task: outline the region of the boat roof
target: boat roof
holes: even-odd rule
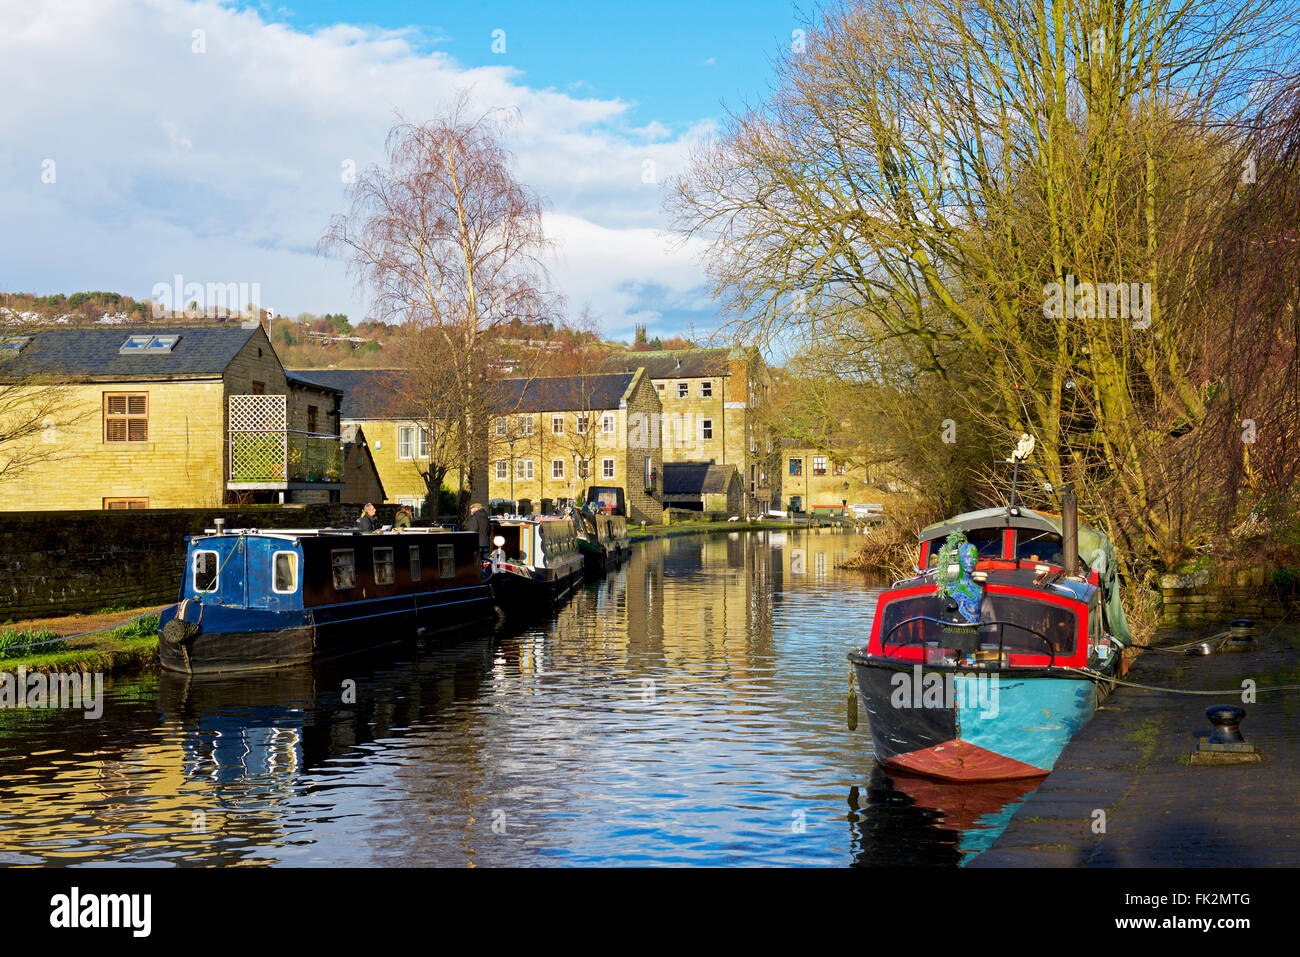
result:
[[[375,537],[383,535],[438,534],[455,533],[457,529],[442,526],[424,527],[407,527],[366,533],[354,528],[335,528],[269,529],[248,528],[224,529],[206,528],[203,534],[187,536],[188,540],[226,537],[253,536],[266,538],[289,539],[308,537],[327,537],[350,538],[357,536]]]
[[[986,578],[981,584],[994,586],[1012,586],[1021,588],[1040,589],[1047,595],[1054,595],[1071,599],[1087,605],[1091,603],[1093,596],[1101,590],[1087,580],[1063,577],[1048,584],[1036,585],[1034,581],[1041,566],[1025,563],[1015,568],[982,569],[977,565],[976,570],[985,574]],[[910,577],[894,583],[890,590],[913,587],[934,583],[933,570],[927,573]]]
[[[966,512],[927,526],[920,532],[920,541],[926,541],[937,538],[945,538],[954,531],[964,532],[978,528],[998,527],[1031,529],[1061,533],[1061,515],[1026,508],[1002,506]],[[1079,528],[1105,538],[1104,534],[1093,528],[1080,523]]]

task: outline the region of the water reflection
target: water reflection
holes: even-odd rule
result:
[[[873,763],[865,721],[854,733],[844,729],[845,651],[864,640],[876,589],[859,575],[835,568],[858,544],[851,534],[736,533],[645,541],[622,570],[588,585],[551,620],[506,633],[468,635],[451,645],[413,643],[371,658],[225,680],[195,680],[169,675],[111,682],[103,719],[87,722],[77,713],[0,714],[0,863],[384,864],[489,865],[588,864],[915,864],[955,866],[977,849],[1018,794],[949,794],[940,787],[885,775]]]

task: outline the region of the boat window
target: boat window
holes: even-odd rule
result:
[[[1002,544],[1003,532],[1001,528],[970,529],[964,533],[968,542],[977,546],[978,558],[1001,558],[1003,554],[1003,548]],[[930,551],[926,567],[936,567],[938,560],[938,555],[946,540],[946,536],[930,540]]]
[[[372,554],[375,585],[381,585],[393,584],[395,580],[394,557],[394,549],[390,548],[374,548]]]
[[[216,551],[201,550],[194,553],[193,584],[195,593],[213,592],[217,590],[219,570],[218,555]]]
[[[417,582],[422,579],[422,571],[420,555],[420,550],[418,546],[409,546],[409,555],[410,573],[412,581]]]
[[[1061,605],[1006,595],[986,594],[981,606],[981,623],[978,627],[978,644],[1001,644],[1006,651],[1017,654],[1047,655],[1048,651],[1044,638],[1051,642],[1058,658],[1074,654],[1076,645],[1077,619],[1073,612]],[[887,605],[883,613],[880,635],[885,649],[907,646],[918,647],[927,642],[937,642],[941,648],[957,648],[965,630],[959,625],[955,627],[943,623],[957,618],[956,608],[948,608],[933,593],[897,600]]]
[[[454,578],[456,574],[456,567],[454,551],[454,546],[450,544],[438,544],[438,551],[439,573],[440,578],[449,579]]]
[[[355,554],[353,549],[331,550],[333,581],[333,587],[337,590],[348,590],[354,588],[356,583],[355,562]]]
[[[297,588],[298,555],[294,552],[288,551],[276,551],[273,557],[273,592],[279,594],[290,594],[296,592]]]
[[[1043,562],[1059,566],[1063,565],[1063,548],[1062,537],[1054,532],[1046,531],[1037,532],[1023,529],[1017,532],[1016,558],[1028,562]]]

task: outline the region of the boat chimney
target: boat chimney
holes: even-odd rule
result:
[[[214,527],[216,535],[220,535],[224,534],[224,528],[225,522],[224,518],[214,518]]]
[[[1077,499],[1073,491],[1073,483],[1066,484],[1062,498],[1062,524],[1063,572],[1069,576],[1079,575]]]

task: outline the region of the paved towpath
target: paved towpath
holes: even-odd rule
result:
[[[1235,689],[1218,696],[1185,696],[1119,687],[1064,750],[1054,770],[1020,808],[991,848],[967,863],[972,867],[1078,866],[1125,867],[1300,866],[1300,691],[1260,692],[1253,704],[1241,702],[1242,680],[1252,678],[1258,686],[1300,683],[1300,624],[1257,623],[1256,651],[1199,657],[1143,652],[1126,679],[1152,685],[1199,689]],[[1191,765],[1188,758],[1210,729],[1203,710],[1213,704],[1237,704],[1247,708],[1241,734],[1264,754],[1261,764],[1233,766]],[[1159,635],[1159,642],[1171,644],[1210,634],[1219,628]],[[1095,825],[1098,810],[1105,812],[1104,833]]]

